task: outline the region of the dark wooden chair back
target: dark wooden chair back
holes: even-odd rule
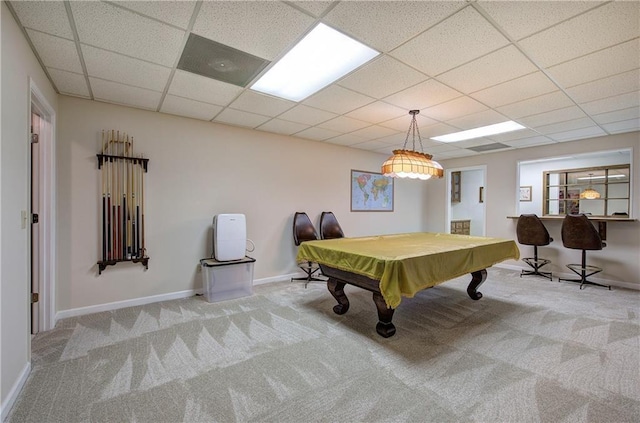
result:
[[[294,216],[293,223],[293,236],[295,245],[298,246],[303,242],[307,241],[316,240],[318,239],[318,234],[316,230],[308,216],[305,212],[296,212]]]
[[[335,216],[332,212],[322,212],[320,220],[320,233],[321,239],[330,239],[343,238],[344,234]]]
[[[516,232],[517,232],[517,238],[519,243],[525,245],[542,246],[550,244],[553,240],[550,236],[546,228],[543,223],[536,214],[523,214],[518,217]]]

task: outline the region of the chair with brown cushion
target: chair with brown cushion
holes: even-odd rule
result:
[[[321,239],[330,239],[343,238],[344,234],[335,216],[332,212],[322,212],[320,220],[320,233]]]
[[[565,248],[582,250],[582,259],[581,264],[568,264],[567,267],[579,276],[579,279],[571,279],[559,278],[559,281],[566,281],[579,282],[581,290],[586,284],[606,287],[610,290],[610,286],[596,283],[588,280],[587,278],[604,270],[599,267],[586,264],[586,250],[601,250],[606,247],[606,243],[602,241],[600,234],[585,214],[571,214],[566,216],[563,221],[561,231],[563,244]]]
[[[295,245],[298,246],[302,243],[307,241],[318,240],[318,234],[316,230],[308,216],[305,212],[296,212],[293,221],[293,236]],[[291,278],[291,281],[298,280],[305,280],[305,288],[310,281],[323,281],[325,280],[314,277],[315,273],[321,269],[317,265],[309,261],[305,263],[298,263],[298,266],[308,275],[305,277],[295,278]]]
[[[520,276],[525,275],[538,275],[552,279],[552,273],[548,272],[540,271],[540,268],[552,261],[538,257],[538,247],[550,244],[554,240],[550,236],[545,226],[536,214],[523,214],[519,216],[517,223],[517,236],[519,244],[534,246],[534,256],[521,259],[530,266],[534,270],[522,270]]]

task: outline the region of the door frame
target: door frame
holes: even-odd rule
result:
[[[55,155],[56,113],[33,79],[29,78],[30,93],[29,110],[29,128],[31,124],[31,116],[32,112],[40,114],[39,158],[40,170],[39,175],[40,195],[40,220],[37,226],[39,233],[39,287],[40,299],[38,303],[39,317],[38,327],[40,331],[51,330],[55,325],[55,287],[56,263],[55,258],[56,232],[55,224],[56,198]],[[32,184],[31,177],[31,165],[29,165],[29,198]],[[29,283],[31,283],[31,266],[28,267]],[[29,223],[29,238],[31,244],[31,235],[32,225]],[[29,247],[29,258],[28,262],[31,263],[31,251]],[[31,150],[30,139],[28,145],[29,153]]]
[[[445,211],[446,221],[445,232],[450,234],[451,222],[451,214],[452,210],[451,205],[451,173],[457,171],[462,171],[460,172],[479,170],[482,172],[482,186],[484,187],[482,208],[483,206],[482,231],[483,236],[486,236],[486,214],[487,188],[486,184],[487,178],[486,171],[487,173],[487,165],[476,165],[478,166],[473,166],[454,168],[449,168],[445,170],[446,178],[446,194]]]

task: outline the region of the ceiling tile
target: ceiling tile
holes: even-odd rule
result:
[[[378,139],[384,137],[395,136],[399,134],[399,132],[394,130],[377,125],[373,125],[353,132],[354,135],[363,137],[368,140]]]
[[[519,42],[526,52],[532,55],[539,65],[544,67],[553,65],[638,37],[639,33],[640,9],[635,1],[633,2],[612,2],[592,10],[525,39]]]
[[[11,1],[10,3],[23,26],[72,40],[73,35],[64,3],[60,1]]]
[[[621,133],[633,131],[640,131],[640,118],[636,118],[634,119],[628,120],[606,124],[603,126],[605,130],[613,134],[617,133]]]
[[[461,11],[391,52],[391,55],[424,72],[430,76],[434,76],[467,62],[506,45],[509,41],[503,36],[472,7],[468,6]]]
[[[554,123],[562,122],[586,117],[585,113],[577,106],[571,106],[564,108],[558,109],[551,111],[528,116],[519,119],[520,123],[532,128],[537,128],[538,126],[547,125]]]
[[[82,45],[82,52],[89,76],[96,77],[121,83],[162,92],[165,88],[171,71],[169,68],[125,56],[86,45]]]
[[[160,92],[153,91],[112,82],[94,78],[89,78],[92,91],[95,99],[113,103],[137,107],[145,109],[156,110],[159,104],[161,96]]]
[[[340,116],[325,122],[318,125],[318,127],[335,131],[342,133],[352,132],[365,127],[370,126],[370,123],[351,118],[344,116]]]
[[[588,102],[616,95],[623,94],[633,91],[640,91],[640,68],[632,71],[576,86],[568,89],[567,92],[573,99],[579,103]]]
[[[83,73],[82,66],[78,54],[75,42],[70,40],[65,39],[32,30],[27,30],[28,35],[45,66],[77,73]]]
[[[514,147],[519,148],[523,148],[535,146],[555,143],[555,141],[548,138],[544,136],[536,136],[532,137],[529,137],[521,139],[514,140],[502,142],[505,144]]]
[[[316,125],[336,117],[336,114],[304,105],[300,104],[277,116],[280,118],[288,121],[300,123],[308,125]]]
[[[62,94],[66,94],[88,98],[91,97],[86,83],[85,75],[81,74],[73,73],[56,69],[48,68],[47,70],[58,90]]]
[[[478,113],[476,113],[459,118],[447,120],[447,124],[463,130],[471,129],[503,122],[510,120],[498,112],[491,109],[489,109]]]
[[[390,120],[404,115],[408,112],[406,110],[380,101],[377,101],[348,113],[346,116],[372,123],[378,123]]]
[[[304,1],[292,1],[291,3],[305,10],[313,15],[313,16],[318,17],[324,13],[326,9],[334,3],[333,1],[329,1],[315,0],[311,1],[308,0]]]
[[[289,135],[302,131],[305,129],[309,128],[309,125],[299,123],[291,122],[279,119],[273,119],[269,121],[256,128],[258,130],[282,134]]]
[[[258,114],[274,117],[293,107],[296,103],[286,100],[280,99],[257,93],[253,91],[247,90],[242,93],[236,100],[232,102],[230,106],[236,109]]]
[[[355,92],[341,87],[337,85],[331,85],[314,95],[308,98],[301,103],[303,104],[339,114],[345,113],[375,101],[375,99]]]
[[[296,134],[296,136],[309,139],[318,140],[320,141],[335,137],[342,135],[341,133],[328,129],[317,127],[312,127]]]
[[[513,46],[506,47],[438,76],[438,80],[450,86],[454,86],[459,90],[465,93],[470,93],[505,82],[529,73],[535,72],[537,68],[521,53]]]
[[[591,126],[589,127],[582,128],[551,134],[549,134],[548,137],[556,141],[570,141],[606,135],[606,133],[600,128],[596,126]]]
[[[160,111],[166,113],[193,118],[202,120],[209,121],[221,111],[222,107],[210,104],[171,95],[167,95],[164,100]]]
[[[228,108],[225,108],[213,121],[223,123],[239,126],[254,128],[269,120],[270,117]]]
[[[414,85],[427,79],[426,76],[414,70],[400,62],[388,56],[382,56],[368,63],[338,82],[338,84],[342,86],[372,97],[379,99],[402,90],[408,86]]]
[[[599,5],[604,2],[590,0],[586,1],[492,1],[481,0],[478,5],[487,12],[496,22],[502,28],[514,39],[517,40],[554,25]]]
[[[341,2],[322,19],[331,26],[344,31],[357,39],[374,48],[384,52],[391,50],[452,14],[465,5],[464,1],[429,2],[415,1],[394,1],[362,2],[357,1],[353,2]]]
[[[462,97],[434,106],[421,111],[425,116],[442,121],[453,119],[486,110],[488,108],[477,101],[467,97]]]
[[[507,144],[511,141],[527,138],[532,138],[540,135],[538,133],[530,129],[522,129],[519,130],[501,134],[498,134],[487,137],[497,142]]]
[[[271,1],[250,1],[244,2],[228,1],[204,1],[193,28],[193,32],[202,36],[223,44],[268,60],[274,60],[306,33],[314,22],[313,18],[296,9],[281,2]]]
[[[575,130],[589,127],[594,126],[594,122],[589,118],[585,117],[579,119],[564,121],[547,125],[537,126],[535,129],[541,134],[550,136],[552,138],[557,140],[557,138],[550,135],[557,134]]]
[[[212,79],[177,69],[171,82],[168,92],[171,94],[216,105],[226,106],[238,96],[242,91],[241,87]]]
[[[360,143],[367,141],[367,139],[360,136],[355,135],[352,133],[347,134],[343,134],[325,141],[332,144],[348,146],[355,144]]]
[[[177,62],[185,33],[180,30],[114,6],[99,2],[78,2],[72,1],[70,4],[73,12],[80,41],[84,43],[163,65],[171,67]]]
[[[424,138],[432,138],[432,137],[444,135],[458,131],[458,129],[443,123],[437,123],[439,124],[432,125],[424,128],[420,128],[421,137],[422,137],[424,142]]]
[[[548,68],[549,74],[561,85],[566,88],[581,84],[634,69],[640,67],[640,39],[635,39],[570,61]]]
[[[429,154],[433,154],[446,152],[450,152],[459,150],[459,148],[454,145],[450,143],[439,143],[439,145],[431,146],[428,149],[427,153]]]
[[[464,149],[458,149],[454,150],[440,153],[434,158],[437,160],[441,160],[455,158],[460,157],[464,157],[476,155],[482,154],[481,153],[470,151],[472,150]]]
[[[541,112],[554,110],[574,105],[570,98],[561,91],[557,91],[547,94],[499,107],[496,110],[513,119],[518,119],[522,117],[536,114]]]
[[[122,7],[130,9],[142,14],[179,27],[186,30],[189,23],[195,7],[196,1],[170,1],[165,0],[161,1],[114,1],[114,3]]]
[[[480,91],[475,92],[470,96],[491,107],[496,107],[520,101],[558,90],[558,88],[543,72],[535,72],[528,75],[523,76]]]
[[[370,150],[372,151],[382,149],[386,150],[391,148],[389,145],[383,142],[376,140],[369,140],[371,141],[366,141],[362,143],[352,145],[349,147],[365,150]]]
[[[629,108],[600,114],[592,116],[596,122],[600,124],[604,124],[618,122],[627,120],[640,118],[640,106],[638,106]]]
[[[382,123],[380,125],[406,133],[408,131],[411,121],[411,117],[407,111],[405,111],[405,115]],[[420,114],[416,115],[416,120],[419,128],[433,125],[439,122],[435,120]]]
[[[414,109],[422,109],[454,99],[463,95],[459,92],[439,82],[434,79],[430,79],[408,88],[390,96],[384,98],[385,102],[404,108],[408,111]]]
[[[590,114],[598,114],[634,107],[640,105],[640,92],[637,91],[629,93],[610,97],[586,103],[581,105],[586,112]]]

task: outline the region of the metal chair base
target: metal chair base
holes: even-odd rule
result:
[[[326,280],[315,277],[314,278],[314,274],[320,270],[321,268],[310,265],[308,266],[299,266],[308,276],[304,277],[291,278],[291,282],[296,281],[305,281],[305,289],[310,281],[315,281],[326,282]]]
[[[574,264],[570,264],[566,266],[568,268],[579,276],[580,276],[580,279],[559,278],[557,282],[563,281],[567,281],[571,282],[580,283],[580,289],[584,289],[584,285],[593,285],[608,288],[608,290],[611,290],[611,286],[597,283],[588,280],[587,278],[593,275],[602,271],[603,269],[598,267],[589,265]]]
[[[545,265],[551,262],[550,260],[546,259],[538,259],[534,257],[530,257],[521,259],[530,266],[534,270],[522,270],[520,276],[521,277],[524,275],[535,275],[542,276],[551,280],[552,280],[552,272],[546,272],[538,270]]]

